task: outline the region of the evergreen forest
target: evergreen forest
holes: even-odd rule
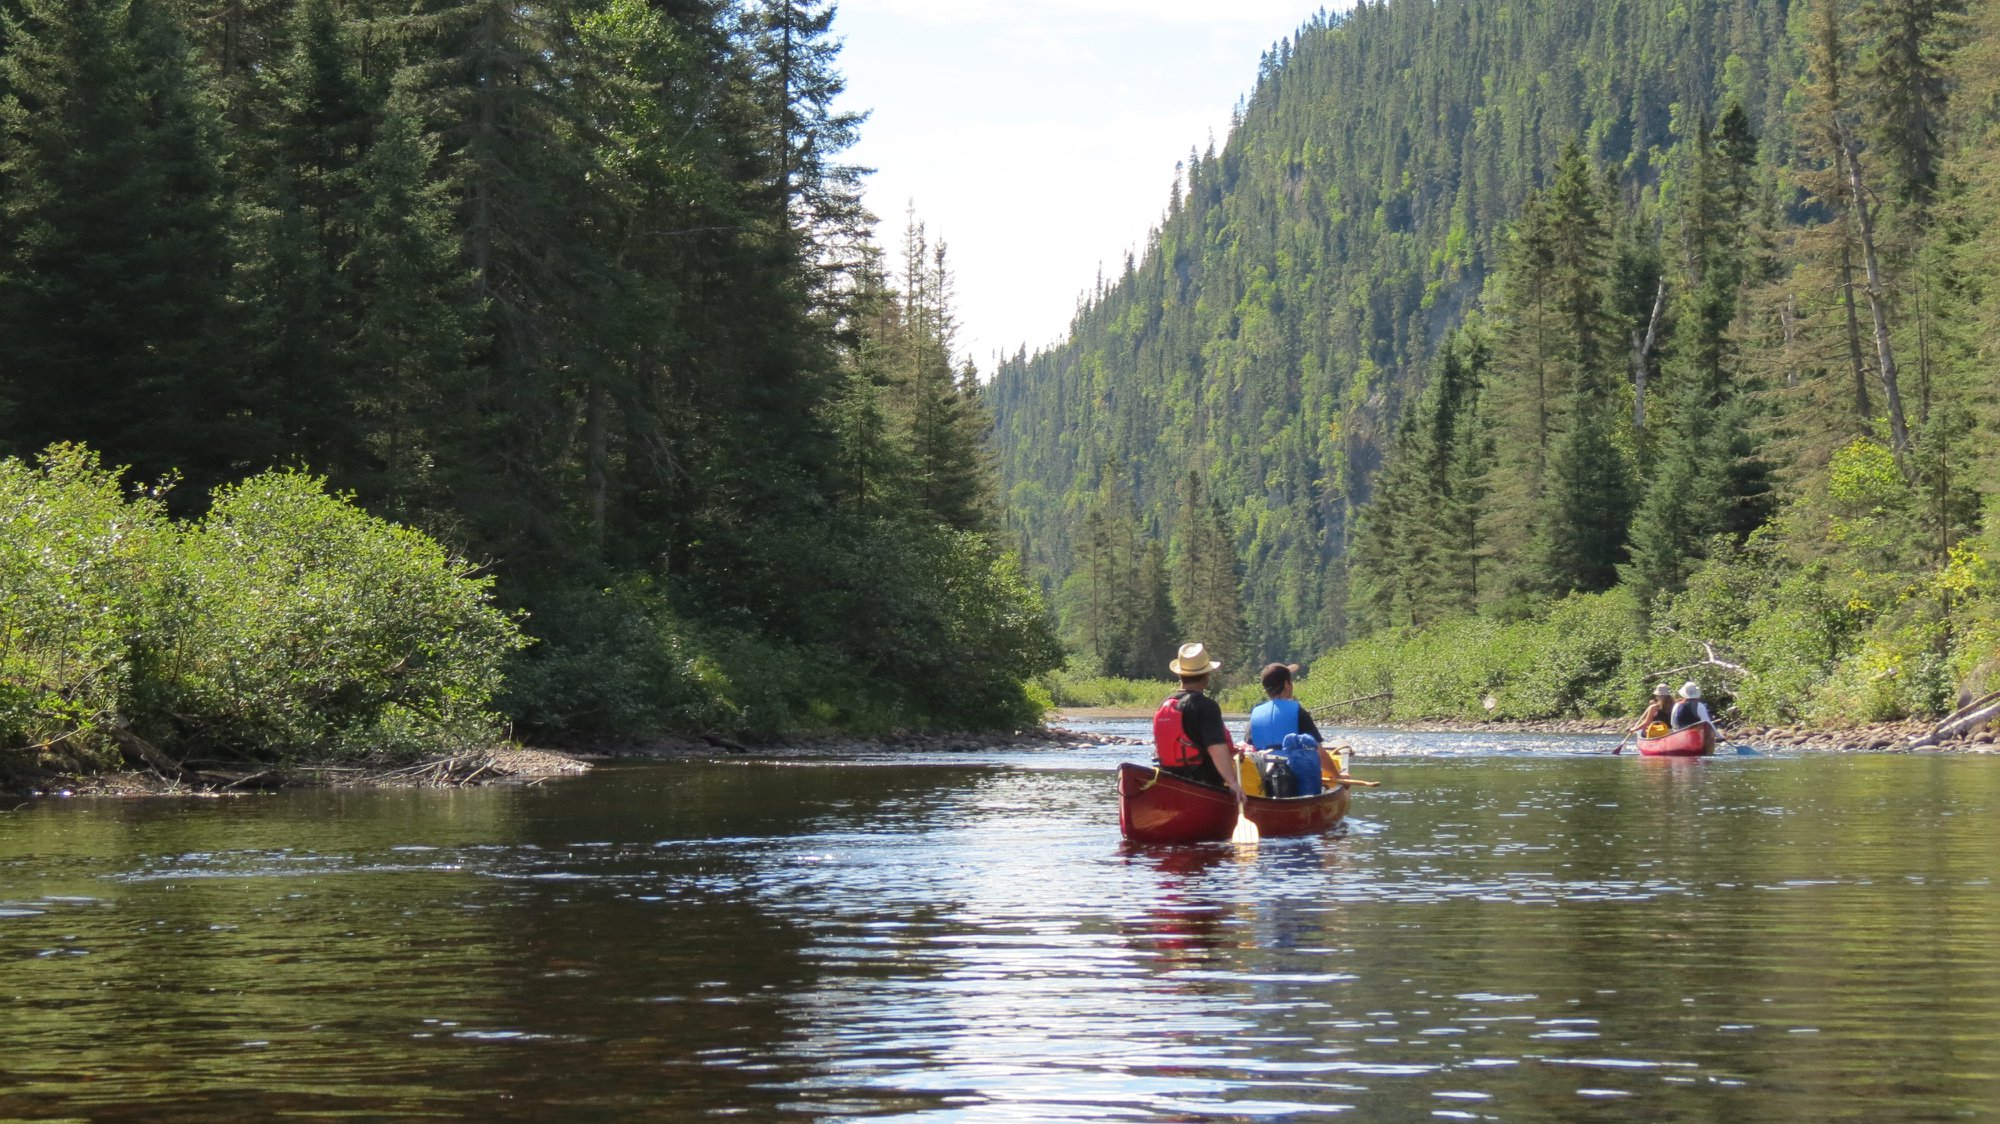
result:
[[[980,380],[957,356],[950,257],[913,214],[888,248],[859,200],[862,170],[841,161],[862,120],[835,107],[842,88],[830,0],[398,0],[0,0],[0,457],[8,509],[0,518],[0,741],[89,751],[118,720],[157,744],[363,753],[372,738],[441,745],[508,718],[540,736],[1013,725],[1040,717],[1031,679],[1060,660],[1041,603],[1003,546]],[[477,621],[462,645],[410,638],[399,599],[451,580],[469,584],[440,621]],[[355,643],[339,667],[293,668],[300,644],[337,623]],[[349,555],[378,561],[373,584],[340,582]],[[406,684],[424,668],[453,670],[414,695]],[[275,567],[291,576],[259,586],[244,575]]]
[[[1482,0],[1389,0],[1314,18],[1267,54],[1223,144],[1189,154],[1147,243],[1081,298],[1066,341],[1004,363],[990,389],[1008,518],[1081,666],[1102,673],[1157,676],[1160,636],[1201,634],[1239,673],[1267,659],[1316,659],[1302,694],[1317,705],[1362,700],[1343,717],[1542,717],[1635,711],[1655,678],[1695,679],[1738,714],[1767,722],[1858,721],[1942,714],[1987,687],[2000,634],[1994,395],[2000,371],[2000,4],[1987,0],[1557,0],[1526,6]]]

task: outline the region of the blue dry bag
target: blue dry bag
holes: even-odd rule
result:
[[[1321,791],[1321,768],[1317,741],[1309,734],[1292,734],[1285,737],[1279,752],[1288,762],[1293,779],[1296,795],[1303,796],[1318,795]]]

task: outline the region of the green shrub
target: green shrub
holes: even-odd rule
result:
[[[1314,709],[1385,693],[1390,696],[1328,711],[1339,721],[1453,719],[1536,720],[1624,711],[1627,701],[1628,658],[1642,640],[1637,605],[1629,594],[1616,590],[1603,594],[1571,596],[1548,605],[1542,618],[1504,622],[1482,617],[1459,617],[1416,632],[1381,634],[1328,654],[1315,663],[1299,690],[1301,700]]]
[[[151,494],[121,495],[116,476],[84,449],[58,445],[32,467],[12,458],[0,465],[0,744],[79,750],[110,760],[114,724],[183,753],[392,757],[475,746],[495,737],[500,718],[490,710],[505,656],[522,643],[513,620],[490,605],[490,581],[416,531],[373,518],[305,475],[274,472],[216,492],[208,515],[194,525],[170,522]]]
[[[1034,724],[1048,709],[1047,690],[1029,685],[1060,658],[1043,610],[1010,556],[996,556],[982,537],[943,529],[871,522],[849,542],[819,539],[771,549],[789,567],[812,574],[788,580],[819,595],[780,602],[696,603],[688,591],[633,580],[608,590],[544,591],[529,627],[543,642],[514,660],[508,702],[533,728],[575,736],[714,731],[767,735],[795,731],[875,732],[899,728],[993,728]]]
[[[130,644],[147,626],[148,574],[169,531],[158,502],[149,496],[122,497],[117,480],[89,450],[67,445],[52,447],[33,468],[17,459],[0,460],[0,746],[61,747],[87,756],[110,757],[112,747],[104,731],[118,719],[131,687]]]
[[[729,727],[713,686],[719,672],[701,656],[689,629],[674,613],[664,589],[635,578],[607,588],[574,588],[543,591],[536,599],[537,611],[524,622],[538,641],[509,660],[503,704],[526,726],[555,735],[598,734],[632,735],[665,730]]]
[[[143,675],[138,691],[141,710],[174,727],[177,741],[209,748],[295,755],[395,758],[468,748],[491,738],[501,718],[488,708],[500,687],[505,655],[522,644],[515,622],[491,604],[491,580],[420,532],[379,519],[327,491],[319,478],[276,471],[216,490],[208,515],[183,530],[175,556],[156,578],[169,627],[141,644]]]
[[[1112,707],[1136,709],[1152,709],[1177,688],[1177,684],[1165,678],[1154,680],[1131,679],[1101,675],[1083,659],[1073,657],[1068,663],[1042,680],[1054,705],[1060,707]]]

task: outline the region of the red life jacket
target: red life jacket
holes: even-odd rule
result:
[[[1157,756],[1161,764],[1168,767],[1183,767],[1197,764],[1202,758],[1203,750],[1187,738],[1181,708],[1182,696],[1178,694],[1168,697],[1159,707],[1153,718],[1153,732]]]

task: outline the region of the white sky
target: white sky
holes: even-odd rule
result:
[[[1193,148],[1225,140],[1231,110],[1253,85],[1260,54],[1305,21],[1323,0],[841,0],[832,32],[845,42],[839,64],[848,84],[841,108],[873,111],[847,160],[876,169],[866,194],[885,248],[900,246],[906,208],[912,201],[933,240],[943,239],[956,277],[961,349],[990,377],[996,354],[1053,344],[1065,335],[1079,293],[1093,286],[1100,263],[1113,276],[1164,213],[1176,164]]]

